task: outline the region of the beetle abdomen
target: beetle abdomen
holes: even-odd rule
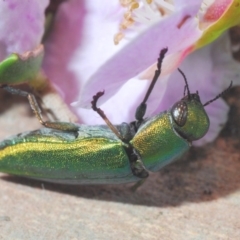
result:
[[[126,153],[122,142],[116,138],[114,134],[109,130],[104,129],[105,134],[99,134],[101,127],[89,127],[89,132],[83,132],[82,136],[80,130],[79,135],[76,139],[69,131],[65,133],[54,130],[43,129],[33,132],[21,135],[11,139],[3,141],[0,145],[0,171],[11,174],[19,175],[34,178],[57,182],[72,183],[89,183],[93,184],[104,183],[118,183],[134,181],[138,180],[132,173],[130,166],[128,157]],[[50,130],[51,134],[49,135]]]

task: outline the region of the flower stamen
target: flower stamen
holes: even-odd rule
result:
[[[125,36],[124,32],[128,30],[133,30],[135,25],[138,28],[143,26],[145,27],[157,21],[163,17],[163,16],[168,15],[174,11],[174,6],[172,1],[170,0],[154,0],[156,1],[150,0],[119,0],[122,7],[127,8],[127,11],[124,13],[123,18],[119,25],[119,31],[114,37],[114,44],[118,44]]]

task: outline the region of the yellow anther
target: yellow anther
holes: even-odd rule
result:
[[[139,8],[139,3],[134,1],[135,2],[131,2],[133,3],[129,6],[129,10],[131,11],[135,9]]]
[[[124,34],[121,32],[117,33],[114,37],[114,44],[116,45],[124,38]]]
[[[126,29],[134,23],[135,22],[131,19],[127,20],[123,20],[123,21],[120,25],[120,30],[122,30]]]
[[[119,0],[120,4],[124,7],[128,7],[134,0]]]
[[[130,20],[132,18],[132,14],[131,11],[126,11],[128,12],[124,13],[124,17],[126,20]]]

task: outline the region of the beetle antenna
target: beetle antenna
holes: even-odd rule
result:
[[[191,95],[190,92],[189,87],[186,76],[185,75],[179,67],[178,70],[183,77],[185,82],[184,95],[185,97],[185,93],[187,89],[187,93],[189,100]]]
[[[184,89],[184,93],[183,94],[185,98],[186,95],[186,89],[187,89],[185,84]]]
[[[135,118],[140,121],[143,120],[143,116],[145,115],[147,105],[146,104],[147,101],[153,89],[155,84],[161,73],[162,62],[164,58],[166,53],[168,50],[168,48],[163,48],[160,52],[160,53],[157,64],[157,69],[149,87],[147,91],[143,101],[142,102],[138,107],[135,114]]]
[[[208,105],[216,100],[221,97],[229,91],[232,86],[232,82],[233,84],[232,80],[229,86],[229,87],[219,94],[214,98],[208,101],[204,104],[203,105],[204,107]]]

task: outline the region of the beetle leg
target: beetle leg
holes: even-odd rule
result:
[[[160,52],[160,53],[157,64],[157,69],[149,87],[145,95],[144,99],[141,104],[140,104],[136,110],[135,116],[136,120],[141,121],[139,122],[143,121],[143,117],[144,117],[146,111],[147,105],[146,103],[154,87],[154,86],[158,79],[161,73],[162,62],[164,58],[166,53],[168,50],[167,48],[163,48]]]
[[[146,180],[146,178],[142,179],[138,181],[130,188],[132,192],[136,192],[137,189],[143,185]]]
[[[141,160],[137,159],[136,161],[131,161],[131,165],[132,173],[136,176],[140,178],[147,178],[149,175],[148,171],[146,169],[143,164]]]
[[[129,146],[125,146],[125,150],[128,156],[132,173],[137,177],[141,179],[142,178],[146,178],[150,175],[149,174],[142,162],[140,157],[136,152],[133,147],[129,142],[128,145]]]
[[[101,109],[97,107],[97,102],[100,97],[104,95],[104,91],[102,92],[98,92],[95,96],[94,94],[93,99],[91,103],[92,103],[92,109],[97,112],[106,123],[107,125],[118,138],[124,142],[124,139],[118,130],[109,120],[105,114]]]
[[[42,125],[48,128],[50,128],[65,131],[78,131],[78,129],[77,125],[70,123],[60,122],[56,122],[44,121],[42,116],[41,114],[41,110],[38,103],[37,102],[35,96],[31,93],[18,89],[12,87],[7,85],[0,85],[0,89],[1,88],[10,93],[14,95],[17,95],[25,97],[28,99],[30,106],[34,113],[37,118]]]

